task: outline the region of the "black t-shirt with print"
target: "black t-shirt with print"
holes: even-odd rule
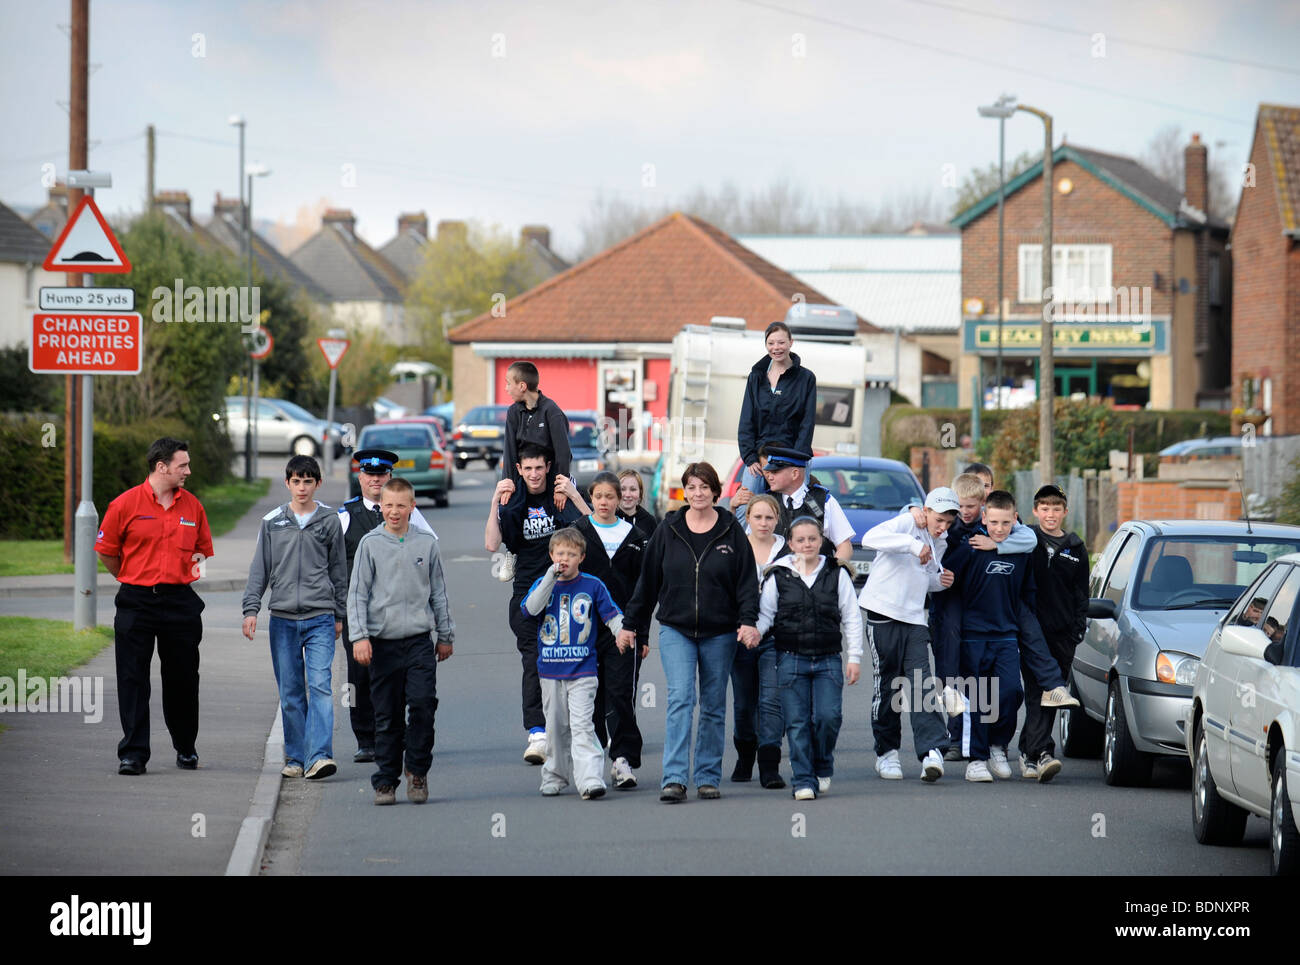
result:
[[[508,549],[517,555],[513,588],[516,595],[526,593],[551,563],[549,551],[550,537],[556,530],[575,523],[582,515],[570,501],[561,512],[555,508],[552,492],[534,494],[524,491],[522,498],[517,496],[498,512],[503,541]]]

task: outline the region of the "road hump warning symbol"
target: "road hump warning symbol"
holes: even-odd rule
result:
[[[87,195],[81,201],[44,261],[43,267],[48,271],[126,273],[131,271],[131,265],[108,224],[91,196]]]

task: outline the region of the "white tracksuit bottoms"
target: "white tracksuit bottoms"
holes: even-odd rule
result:
[[[572,782],[581,792],[604,786],[605,754],[597,738],[593,718],[593,711],[598,688],[598,677],[592,676],[565,680],[541,677],[540,681],[549,752],[542,768],[541,788],[560,790]]]

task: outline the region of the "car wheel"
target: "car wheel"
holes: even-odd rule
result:
[[[1125,714],[1119,683],[1117,679],[1111,684],[1107,699],[1103,747],[1103,761],[1106,784],[1113,786],[1127,786],[1142,787],[1149,784],[1154,759],[1152,755],[1139,751],[1134,745]]]
[[[1217,785],[1210,770],[1207,738],[1203,729],[1198,726],[1196,737],[1196,756],[1193,765],[1193,826],[1196,839],[1203,845],[1234,845],[1241,842],[1249,812],[1222,798],[1217,791]]]
[[[1295,822],[1292,805],[1287,789],[1285,748],[1279,748],[1274,760],[1270,825],[1270,834],[1272,861],[1271,868],[1273,874],[1291,876],[1300,871],[1300,833]]]
[[[447,508],[450,503],[446,491],[432,493],[432,497],[436,507],[441,508]]]
[[[1100,756],[1103,746],[1104,726],[1091,718],[1081,706],[1077,708],[1062,708],[1057,711],[1059,735],[1063,755],[1069,758],[1095,759]],[[1081,699],[1076,686],[1072,678],[1069,686],[1070,694],[1076,699]]]
[[[294,455],[298,455],[316,457],[318,454],[318,447],[316,441],[309,436],[304,435],[296,438],[291,444],[291,451]]]
[[[468,459],[457,457],[456,460],[456,468],[463,471],[467,469],[468,463]]]
[[[494,470],[497,468],[499,461],[499,457],[488,457],[484,459],[489,470]]]

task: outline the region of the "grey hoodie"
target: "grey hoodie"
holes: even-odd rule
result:
[[[432,632],[440,643],[453,644],[455,627],[449,612],[444,575],[438,550],[438,539],[430,532],[410,527],[401,539],[381,525],[367,533],[358,544],[348,594],[348,628],[351,641],[380,638],[399,639]]]
[[[263,516],[241,608],[245,616],[256,615],[260,610],[262,598],[269,587],[271,593],[269,608],[273,616],[296,620],[329,614],[340,622],[346,614],[348,584],[345,543],[337,514],[321,502],[305,527],[301,528],[288,502]]]

